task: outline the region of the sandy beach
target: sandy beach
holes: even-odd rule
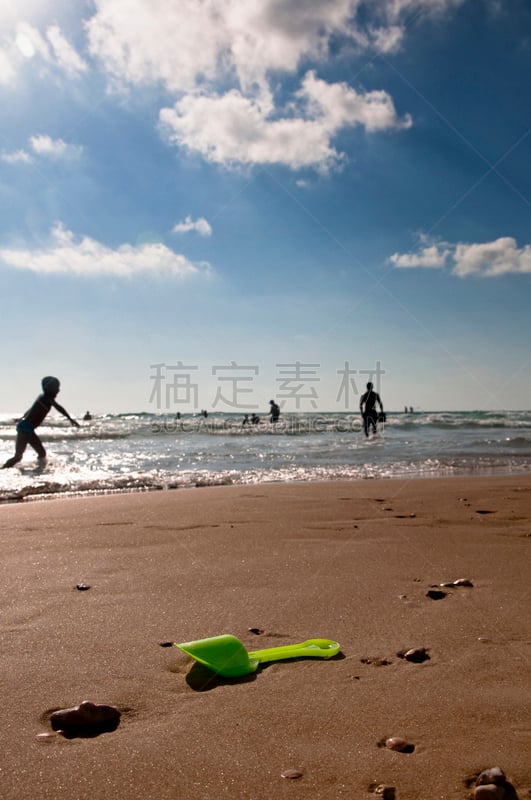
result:
[[[1,796],[5,800],[108,800],[187,800],[299,798],[371,798],[377,786],[395,787],[396,800],[462,800],[472,796],[475,776],[483,769],[500,765],[522,799],[531,796],[530,731],[529,555],[531,546],[531,476],[241,486],[126,494],[3,505],[0,510],[2,547],[1,616],[2,648]],[[339,641],[342,652],[332,660],[302,659],[267,664],[240,680],[218,678],[170,644],[231,632],[251,651],[320,637]],[[50,714],[85,700],[116,706],[122,714],[117,729],[94,736],[68,738],[51,730]],[[412,753],[396,752],[379,745],[389,737],[403,737],[415,747]],[[409,648],[425,648],[428,658],[417,664],[402,657]],[[464,578],[474,585],[439,587]],[[426,594],[434,588],[446,594],[434,600]]]

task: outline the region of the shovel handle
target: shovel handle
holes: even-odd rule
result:
[[[338,653],[340,648],[339,643],[332,640],[324,639],[312,639],[298,644],[288,645],[264,649],[248,653],[249,657],[252,661],[264,662],[275,661],[300,657],[319,657],[327,659],[332,657]]]

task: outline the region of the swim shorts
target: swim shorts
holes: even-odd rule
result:
[[[27,420],[23,419],[17,423],[16,429],[18,433],[24,434],[29,436],[34,434],[34,427]]]

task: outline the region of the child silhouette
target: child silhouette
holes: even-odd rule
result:
[[[18,422],[16,427],[17,433],[15,455],[6,461],[2,468],[10,468],[20,461],[28,444],[37,452],[39,463],[44,464],[46,457],[46,452],[39,437],[34,430],[39,426],[53,407],[69,420],[74,426],[79,427],[79,425],[55,399],[60,389],[60,381],[51,375],[43,378],[41,383],[43,392]]]

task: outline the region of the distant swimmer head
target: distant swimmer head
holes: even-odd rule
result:
[[[368,382],[366,385],[367,390],[371,391],[373,388],[373,384],[372,382]]]
[[[50,396],[56,396],[59,391],[60,387],[60,381],[55,377],[51,376],[47,376],[42,379],[41,383],[44,393]]]

